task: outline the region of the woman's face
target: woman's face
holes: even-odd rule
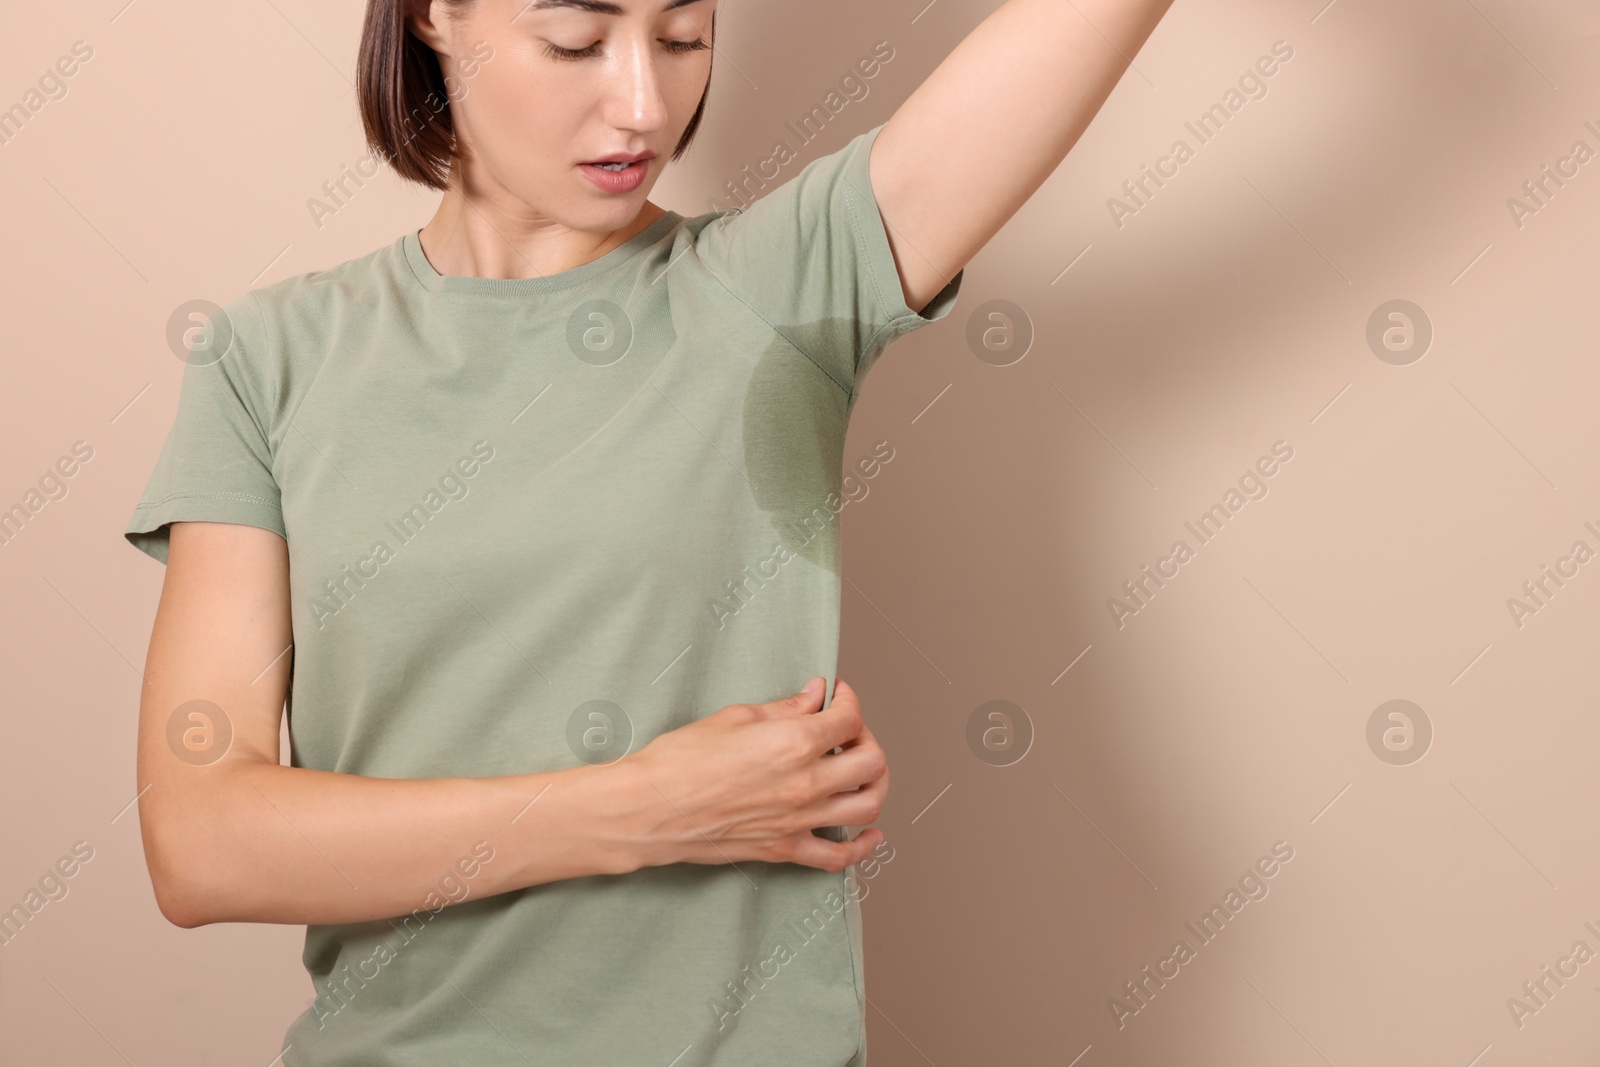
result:
[[[475,0],[449,15],[450,6],[436,0],[431,4],[432,26],[413,23],[413,31],[435,48],[449,83],[453,121],[462,150],[461,176],[465,193],[501,202],[510,214],[528,210],[573,228],[598,232],[619,229],[637,216],[700,103],[711,71],[712,18],[717,0]],[[611,177],[586,163],[615,154],[653,152],[655,156]]]

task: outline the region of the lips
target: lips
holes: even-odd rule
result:
[[[611,163],[598,162],[581,164],[578,169],[603,192],[615,194],[631,193],[640,188],[649,176],[653,154],[642,154],[634,157],[618,156],[619,162]],[[627,162],[631,158],[638,161]]]
[[[652,150],[633,154],[617,153],[608,156],[584,162],[589,165],[625,163],[630,164],[653,158],[655,154]]]

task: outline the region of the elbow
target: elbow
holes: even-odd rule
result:
[[[193,909],[187,897],[175,892],[171,885],[160,881],[153,880],[157,905],[162,915],[167,921],[180,928],[191,929],[204,925],[208,922]]]
[[[261,873],[260,859],[245,842],[252,836],[245,831],[238,813],[240,787],[235,775],[214,767],[202,782],[167,781],[158,783],[141,805],[141,835],[148,872],[159,913],[171,923],[186,930],[218,922],[251,921],[247,909],[241,914],[240,901],[250,896]]]
[[[204,912],[202,905],[205,894],[196,891],[192,878],[186,877],[184,862],[168,854],[152,855],[147,849],[147,862],[156,903],[161,914],[167,921],[180,928],[191,929],[213,922]]]
[[[217,921],[216,917],[208,913],[206,902],[217,896],[199,883],[200,864],[196,862],[196,850],[184,846],[185,838],[180,827],[159,823],[154,826],[146,825],[145,842],[146,862],[157,907],[167,921],[180,928],[191,929]]]

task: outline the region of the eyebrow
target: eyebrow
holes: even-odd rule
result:
[[[522,12],[551,9],[561,7],[572,8],[589,12],[608,15],[622,15],[627,13],[621,6],[608,0],[532,0],[522,10]],[[663,9],[663,14],[700,1],[702,0],[671,0]]]

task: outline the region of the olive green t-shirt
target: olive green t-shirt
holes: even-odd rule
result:
[[[294,642],[288,709],[293,765],[381,778],[486,777],[608,762],[724,705],[780,698],[836,668],[840,598],[839,522],[846,424],[867,370],[893,340],[949,314],[961,273],[920,313],[907,306],[868,177],[868,152],[881,124],[770,186],[751,206],[685,217],[672,212],[597,260],[557,274],[517,280],[438,275],[412,232],[363,257],[249,291],[224,307],[205,358],[190,354],[175,422],[124,536],[165,563],[169,522],[200,519],[262,526],[287,539]],[[858,874],[785,863],[673,864],[480,896],[471,878],[495,859],[491,827],[481,850],[440,875],[439,890],[392,920],[308,927],[303,957],[317,997],[287,1031],[286,1067],[580,1064],[590,1067],[859,1067],[866,1062]],[[858,479],[894,456],[883,441],[849,462]]]

